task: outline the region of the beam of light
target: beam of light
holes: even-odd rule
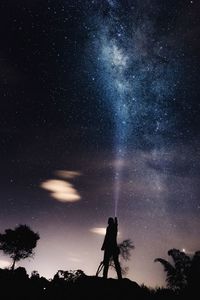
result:
[[[122,179],[122,172],[124,164],[124,159],[125,155],[124,150],[123,152],[121,148],[117,148],[120,146],[118,144],[116,147],[116,160],[114,164],[115,175],[114,178],[115,182],[114,183],[114,215],[117,216],[118,214],[118,207],[120,196],[121,185]]]
[[[169,110],[170,105],[165,104],[173,101],[177,83],[180,78],[181,64],[178,57],[170,45],[166,44],[166,40],[171,38],[168,36],[164,36],[160,39],[159,34],[153,18],[149,15],[149,11],[144,9],[143,4],[139,2],[135,5],[130,7],[133,13],[129,14],[124,11],[124,7],[120,1],[106,0],[109,7],[107,14],[100,8],[96,20],[92,19],[96,33],[91,35],[90,60],[95,58],[96,73],[99,78],[100,87],[104,94],[103,96],[108,108],[112,114],[115,126],[114,141],[115,159],[125,160],[127,156],[127,152],[128,145],[134,146],[149,147],[159,149],[166,146],[164,139],[166,132],[171,132],[175,123],[172,115]],[[115,214],[117,214],[119,199],[120,199],[121,183],[123,180],[123,168],[117,165],[114,168],[114,192]],[[159,195],[162,190],[165,183],[158,179],[159,175],[154,178],[156,187]],[[137,15],[142,15],[139,19]],[[94,56],[94,49],[96,53]]]
[[[102,46],[101,51],[101,59],[104,64],[105,70],[109,75],[109,80],[112,91],[112,95],[110,97],[113,113],[114,111],[115,127],[115,137],[114,141],[115,155],[115,161],[121,161],[121,164],[116,164],[114,167],[114,213],[117,217],[118,210],[118,206],[120,195],[122,175],[122,166],[125,155],[126,141],[127,134],[128,130],[128,122],[129,114],[127,104],[127,99],[130,88],[129,82],[126,80],[126,76],[125,74],[129,65],[129,58],[127,54],[125,54],[123,48],[119,47],[115,40],[109,40],[108,37],[104,37]]]

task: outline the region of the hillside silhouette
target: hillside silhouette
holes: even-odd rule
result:
[[[35,299],[39,300],[58,299],[84,299],[91,300],[118,299],[122,300],[124,299],[151,300],[196,299],[192,295],[198,295],[200,283],[200,251],[196,251],[193,255],[189,255],[177,249],[169,249],[168,254],[172,262],[166,260],[162,258],[156,258],[155,261],[161,263],[166,273],[166,288],[150,288],[139,284],[121,275],[126,273],[123,272],[119,274],[117,268],[119,268],[118,262],[114,261],[115,249],[119,249],[120,256],[127,261],[130,257],[130,250],[135,249],[130,239],[126,239],[119,246],[116,242],[116,231],[106,234],[102,248],[103,250],[108,249],[108,255],[106,252],[106,262],[103,260],[100,265],[104,266],[103,277],[98,270],[95,276],[88,276],[81,270],[58,270],[52,279],[47,279],[35,271],[28,275],[26,269],[22,267],[15,268],[15,262],[29,257],[33,257],[34,254],[33,249],[35,248],[40,237],[38,233],[33,232],[29,226],[25,225],[20,225],[13,229],[6,229],[4,234],[0,234],[0,248],[5,254],[9,255],[13,262],[10,268],[0,269],[0,285],[1,289],[0,294],[5,299]],[[115,268],[119,279],[107,278],[108,267]],[[111,243],[110,238],[112,242],[114,236],[114,246],[110,248]]]
[[[44,277],[42,277],[35,271],[29,276],[24,268],[19,267],[14,270],[4,269],[0,269],[0,277],[1,295],[5,295],[3,299],[35,299],[39,300],[46,299],[84,299],[91,300],[98,299],[96,300],[111,299],[148,299],[182,299],[182,293],[176,294],[173,290],[164,288],[160,289],[151,289],[147,287],[138,285],[137,283],[126,278],[119,280],[110,278],[106,279],[101,277],[91,276],[87,276],[82,270],[70,271],[58,271],[53,278],[48,280]]]

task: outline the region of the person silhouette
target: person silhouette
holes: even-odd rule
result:
[[[113,258],[114,263],[118,278],[118,279],[122,279],[121,269],[119,261],[119,255],[120,251],[117,242],[118,222],[116,216],[115,218],[109,217],[108,220],[108,225],[106,230],[106,234],[102,245],[101,250],[104,250],[103,268],[103,278],[107,278],[110,259]]]

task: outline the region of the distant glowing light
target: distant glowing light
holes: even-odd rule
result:
[[[95,233],[99,235],[105,235],[106,233],[106,228],[102,227],[94,227],[96,228],[92,228],[90,231],[93,233]]]
[[[74,202],[80,200],[81,198],[78,192],[74,187],[73,185],[63,180],[59,180],[52,179],[44,181],[41,185],[41,187],[46,190],[50,191],[50,196],[55,199],[61,202]]]
[[[95,227],[91,229],[90,228],[90,232],[100,235],[105,235],[106,233],[106,227]],[[121,234],[118,230],[118,235],[122,235]]]
[[[63,170],[59,170],[55,172],[56,175],[62,178],[69,179],[74,179],[76,177],[81,175],[81,173],[77,171],[71,171]]]

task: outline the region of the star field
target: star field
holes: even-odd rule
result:
[[[199,80],[199,56],[200,6],[198,1],[119,0],[85,1],[80,0],[16,1],[7,0],[0,3],[0,35],[1,39],[0,62],[1,111],[0,126],[1,145],[0,150],[1,169],[0,216],[0,229],[10,228],[20,223],[27,223],[41,234],[34,260],[21,262],[29,272],[36,270],[47,278],[52,276],[59,270],[81,269],[89,275],[94,275],[102,258],[101,245],[108,217],[117,214],[119,221],[119,241],[128,238],[132,239],[135,246],[128,264],[129,270],[127,277],[140,283],[152,286],[165,285],[165,275],[161,267],[153,262],[156,257],[166,258],[169,248],[185,249],[185,253],[193,253],[200,249],[199,237],[200,191],[199,156],[200,144],[199,97],[200,93]],[[10,265],[8,259],[1,253],[0,266]]]

